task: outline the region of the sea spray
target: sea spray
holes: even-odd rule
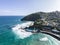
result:
[[[17,37],[23,39],[28,37],[33,34],[30,32],[26,32],[24,28],[27,27],[31,26],[32,25],[34,24],[31,22],[27,22],[22,24],[17,24],[16,26],[12,28],[12,30],[16,35]]]
[[[13,30],[13,31],[16,35],[18,38],[23,39],[28,37],[33,34],[31,32],[27,32],[21,29],[19,30]]]

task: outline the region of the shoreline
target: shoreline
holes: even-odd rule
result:
[[[17,37],[23,39],[27,37],[28,37],[33,34],[33,33],[26,31],[25,28],[30,26],[33,25],[34,22],[24,22],[26,23],[18,24],[13,27],[12,28],[13,33],[17,35],[15,36],[19,36]]]
[[[21,32],[24,32],[25,30],[26,32],[37,33],[43,33],[51,36],[55,38],[60,41],[60,36],[59,35],[52,32],[44,31],[40,31],[42,30],[38,31],[34,30],[36,31],[27,31],[26,30],[25,28],[27,27],[30,28],[28,27],[33,25],[33,22],[27,22],[20,25],[16,25],[18,26],[13,27],[13,30],[17,30],[22,29],[23,30],[24,29],[24,31],[23,31]],[[57,35],[58,35],[58,36],[57,37]]]
[[[51,36],[55,38],[60,41],[60,35],[56,34],[52,32],[41,31],[41,33],[43,33]]]
[[[32,31],[32,33],[41,33],[49,35],[60,41],[60,35],[55,33],[46,31],[41,31],[40,29],[40,32],[36,31]]]

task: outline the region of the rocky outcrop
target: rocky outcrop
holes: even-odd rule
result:
[[[40,12],[34,13],[24,17],[25,18],[20,19],[23,21],[35,21],[40,24],[44,23],[42,24],[44,25],[48,25],[56,27],[56,30],[57,28],[60,32],[60,12],[59,11],[55,11],[53,12]],[[39,24],[39,26],[40,26],[40,25]]]

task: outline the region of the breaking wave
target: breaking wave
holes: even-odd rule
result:
[[[22,24],[17,24],[16,26],[12,28],[12,30],[14,33],[15,35],[16,33],[16,37],[17,36],[21,39],[23,39],[28,37],[33,34],[30,32],[26,32],[24,28],[26,27],[30,27],[29,26],[34,24],[31,22],[27,22]]]
[[[46,37],[39,39],[41,41],[48,41],[48,38]]]

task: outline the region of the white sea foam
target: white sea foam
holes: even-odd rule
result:
[[[26,32],[24,28],[27,27],[31,26],[32,24],[33,26],[33,22],[27,22],[25,23],[16,25],[16,26],[12,28],[12,30],[14,33],[15,34],[20,38],[23,39],[28,37],[33,34],[30,32]]]
[[[39,39],[41,41],[48,41],[48,38],[46,37]]]

